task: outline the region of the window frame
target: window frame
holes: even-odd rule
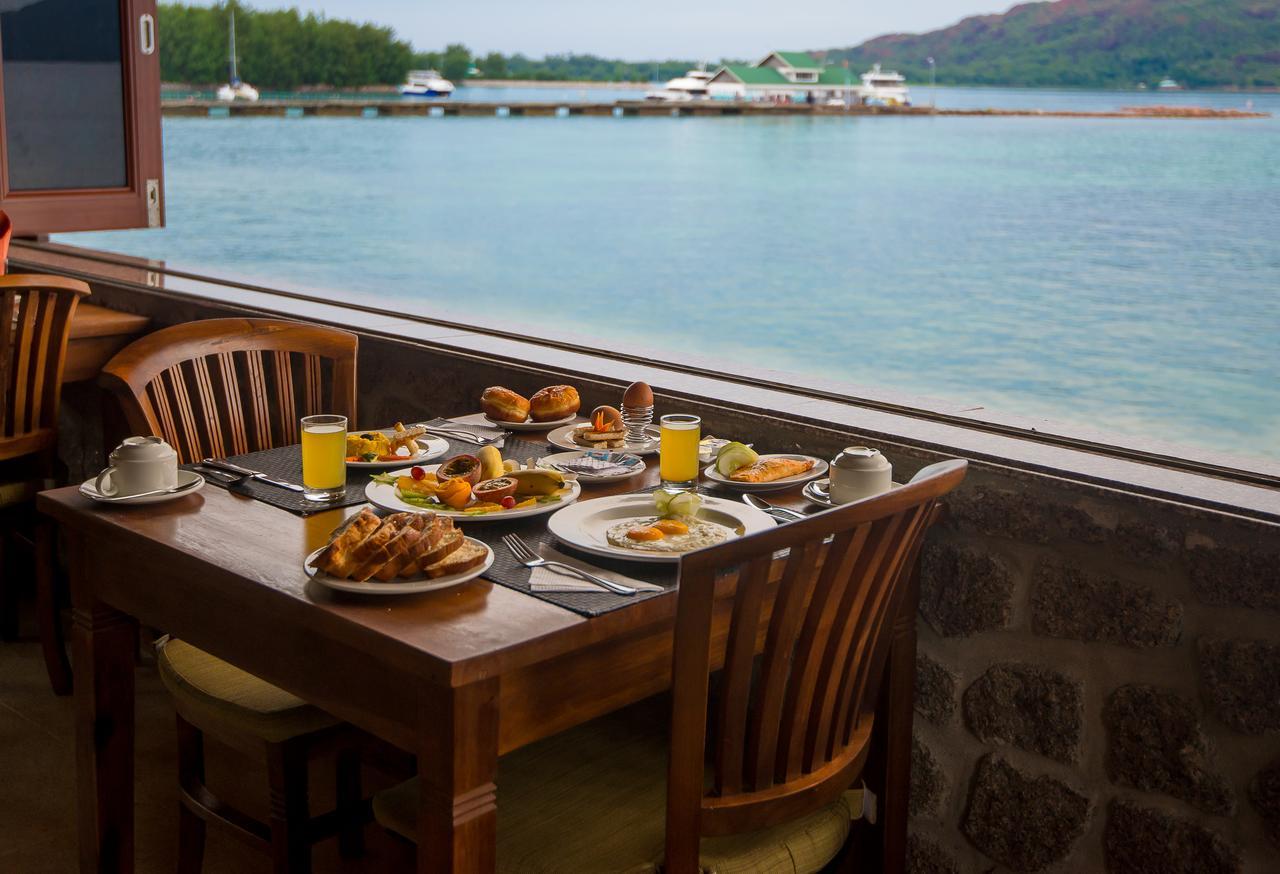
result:
[[[16,236],[30,236],[71,231],[158,227],[164,225],[164,188],[160,97],[159,39],[156,0],[118,0],[121,20],[121,57],[126,169],[126,186],[115,188],[49,189],[13,191],[9,186],[7,132],[3,85],[3,67],[0,63],[0,208],[10,215]],[[153,48],[149,55],[141,50],[143,16],[149,16]]]

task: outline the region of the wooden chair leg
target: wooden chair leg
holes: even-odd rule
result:
[[[72,690],[72,675],[59,607],[58,584],[55,543],[56,531],[54,524],[48,518],[39,518],[35,528],[34,555],[37,596],[36,606],[40,640],[45,664],[54,693],[61,696],[70,694]]]
[[[358,749],[342,749],[337,755],[336,766],[336,806],[340,824],[338,836],[340,857],[348,859],[361,857],[364,851],[364,822],[363,811],[364,807],[361,771],[361,759]]]
[[[270,793],[270,824],[273,871],[277,874],[309,874],[311,866],[310,820],[309,816],[308,757],[306,744],[291,740],[280,743],[267,745],[267,758]]]
[[[203,786],[205,777],[203,749],[203,733],[178,715],[176,719],[177,727],[179,778],[180,785],[190,794],[195,794],[195,786]],[[178,843],[178,874],[201,874],[206,831],[206,820],[180,801]]]

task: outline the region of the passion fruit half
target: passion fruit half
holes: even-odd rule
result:
[[[516,480],[508,477],[498,477],[481,482],[473,487],[473,494],[477,500],[485,502],[501,503],[503,499],[509,496],[514,496],[517,486]]]
[[[441,480],[454,479],[461,479],[473,486],[479,483],[481,475],[482,467],[480,460],[475,456],[467,454],[460,454],[447,460],[436,470],[437,478]]]

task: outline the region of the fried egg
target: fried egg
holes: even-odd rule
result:
[[[728,540],[734,533],[729,527],[716,523],[690,517],[674,518],[651,517],[624,521],[611,526],[606,532],[606,539],[613,546],[631,550],[653,552],[682,553],[718,544]]]

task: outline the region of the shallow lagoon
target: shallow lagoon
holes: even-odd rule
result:
[[[940,398],[950,402],[1276,460],[1280,449],[1280,118],[1252,121],[880,117],[747,119],[168,119],[165,123],[168,229],[62,236],[64,241],[164,259],[197,269],[329,290],[336,297],[391,298],[405,308],[481,315],[674,356],[685,354]],[[1172,102],[1280,112],[1280,95],[1120,93],[938,88],[938,105],[1090,109]],[[525,100],[552,96],[518,88]]]

